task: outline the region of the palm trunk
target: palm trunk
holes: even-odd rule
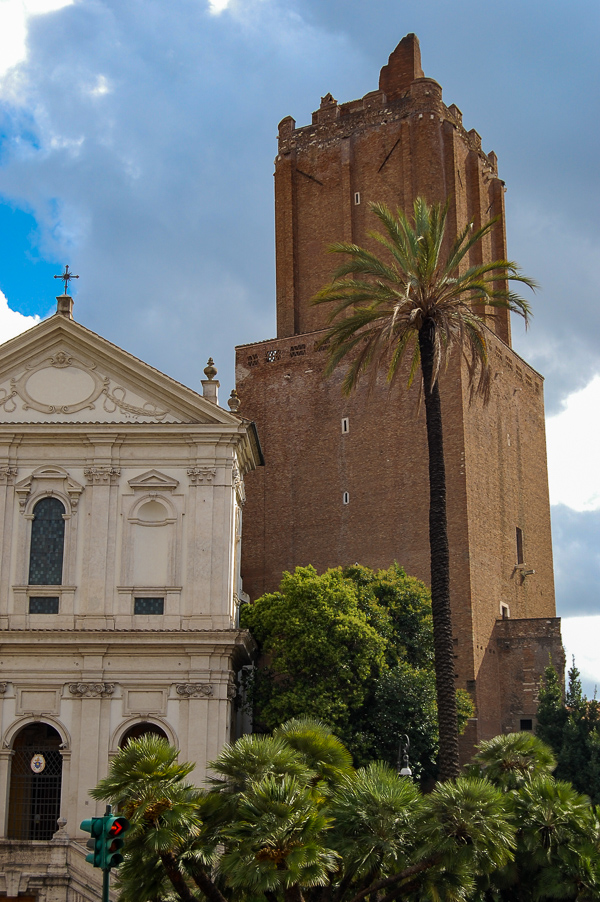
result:
[[[433,632],[440,749],[439,756],[439,774],[441,781],[456,778],[460,773],[454,664],[454,657],[449,586],[449,551],[446,503],[446,486],[441,407],[438,381],[431,387],[434,361],[434,325],[426,323],[419,333],[419,342],[424,389],[429,465],[430,504],[429,509],[429,527]]]
[[[171,883],[181,902],[197,902],[196,898],[191,892],[181,872],[175,855],[171,852],[165,852],[160,854],[161,861]]]

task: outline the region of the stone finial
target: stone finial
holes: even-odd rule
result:
[[[72,297],[66,294],[57,296],[57,314],[62,315],[72,320],[73,318],[73,301]]]
[[[214,365],[214,361],[212,357],[209,357],[207,364],[208,365],[204,368],[204,372],[208,380],[212,381],[217,374],[218,371]]]
[[[227,403],[230,409],[235,414],[239,409],[241,405],[241,401],[236,390],[237,389],[233,389]]]
[[[417,37],[413,32],[403,38],[389,57],[388,64],[381,69],[379,83],[379,90],[384,92],[388,100],[392,100],[404,93],[415,79],[422,78],[424,74],[421,65],[420,45]]]
[[[204,374],[208,377],[204,380],[201,380],[203,389],[203,397],[213,403],[218,405],[218,389],[220,385],[219,381],[214,379],[218,372],[214,364],[213,357],[209,357],[207,366],[204,369]]]

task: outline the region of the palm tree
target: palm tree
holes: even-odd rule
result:
[[[388,253],[391,262],[386,262],[369,250],[351,243],[335,243],[329,250],[349,257],[334,273],[332,282],[318,293],[312,303],[335,303],[330,319],[331,325],[322,343],[330,345],[326,374],[330,374],[345,357],[351,361],[342,387],[348,395],[368,370],[374,380],[382,363],[391,384],[398,376],[407,351],[412,351],[409,385],[420,366],[424,396],[429,464],[429,527],[432,604],[440,744],[439,767],[442,781],[459,775],[459,760],[449,584],[449,553],[446,508],[446,485],[439,378],[455,349],[465,358],[471,391],[488,399],[490,382],[485,319],[494,314],[488,308],[504,308],[521,314],[527,322],[530,311],[527,302],[508,287],[510,281],[522,282],[534,289],[535,283],[521,274],[515,263],[503,260],[468,266],[467,255],[492,229],[495,219],[476,230],[471,221],[454,240],[446,257],[443,253],[448,205],[429,205],[420,197],[414,203],[414,226],[400,209],[395,217],[384,204],[374,203],[370,208],[384,226],[384,233],[369,233]]]

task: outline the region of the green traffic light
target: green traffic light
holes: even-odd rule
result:
[[[91,834],[91,838],[86,842],[86,847],[92,851],[87,855],[85,860],[96,867],[108,872],[112,867],[118,867],[123,861],[123,856],[120,851],[124,843],[124,836],[130,825],[128,819],[118,816],[107,815],[103,817],[93,818],[82,821],[80,826],[83,831]]]
[[[123,861],[123,856],[120,851],[124,843],[124,834],[128,830],[130,825],[127,819],[119,816],[115,817],[104,817],[104,867],[109,870],[114,867],[118,867]]]
[[[95,818],[97,817],[82,821],[80,827],[83,831],[91,834],[91,838],[86,842],[86,847],[92,851],[86,856],[85,860],[90,863],[95,867],[102,868],[104,843],[103,840],[103,824],[104,818]]]

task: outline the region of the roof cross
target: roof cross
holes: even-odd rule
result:
[[[78,279],[79,275],[75,275],[69,272],[69,266],[65,264],[65,271],[60,275],[55,275],[54,278],[58,278],[64,280],[64,294],[66,295],[68,292],[68,284],[71,279]]]

